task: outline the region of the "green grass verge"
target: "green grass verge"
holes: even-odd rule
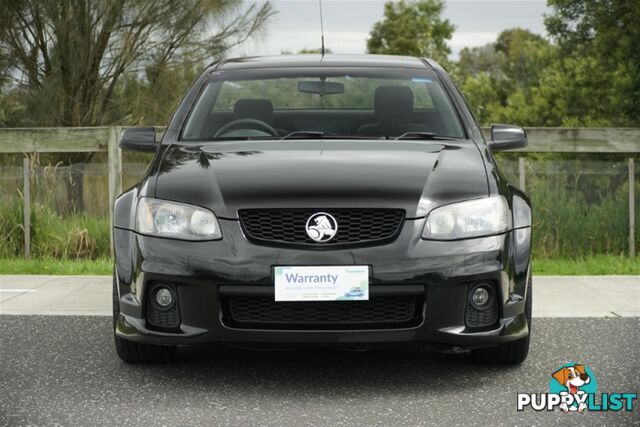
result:
[[[603,255],[574,259],[534,259],[533,268],[535,275],[640,275],[640,257],[633,259],[623,256],[612,256]],[[113,267],[112,260],[107,258],[92,260],[83,259],[75,260],[37,259],[28,260],[16,258],[0,259],[0,274],[10,274],[81,275],[110,275]]]
[[[10,258],[8,259],[0,259],[0,274],[11,275],[108,275],[112,275],[113,265],[113,261],[107,258],[103,258],[94,260],[89,259],[67,260],[45,259],[28,259]]]
[[[635,259],[624,256],[606,255],[599,255],[575,259],[534,259],[533,264],[533,271],[534,275],[640,275],[640,257],[636,257]]]

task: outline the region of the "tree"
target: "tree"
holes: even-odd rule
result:
[[[640,38],[640,3],[623,0],[550,0],[552,12],[545,17],[545,24],[553,45],[536,35],[527,34],[524,30],[510,30],[501,34],[495,45],[496,50],[503,52],[509,58],[503,69],[508,81],[490,81],[496,91],[507,89],[507,93],[498,102],[487,105],[481,115],[485,124],[491,121],[506,121],[528,126],[637,126],[640,122],[640,106],[636,101],[640,96],[640,54],[635,45]]]
[[[463,81],[468,77],[475,77],[483,73],[497,79],[504,79],[506,76],[504,70],[507,59],[504,53],[496,49],[496,43],[490,43],[483,46],[470,48],[464,47],[459,54],[459,59],[456,64],[455,70],[455,77]]]
[[[521,29],[507,30],[500,34],[496,42],[483,47],[462,50],[454,75],[482,124],[494,122],[511,122],[527,126],[638,126],[640,122],[640,105],[636,100],[640,98],[640,51],[634,45],[640,38],[640,3],[622,0],[551,0],[552,13],[545,17],[545,24],[552,39],[552,43],[541,37]]]
[[[385,3],[383,20],[374,24],[373,28],[367,41],[367,52],[377,54],[390,54],[428,57],[440,62],[447,63],[447,55],[452,53],[447,43],[451,38],[455,28],[448,20],[440,18],[444,7],[443,0],[402,1],[396,2],[389,1]]]
[[[496,42],[471,49],[463,49],[460,54],[460,58],[454,69],[454,76],[481,124],[504,121],[525,125],[534,125],[542,120],[538,114],[532,114],[530,100],[537,96],[535,89],[543,77],[547,66],[556,58],[555,47],[542,37],[527,30],[515,28],[506,30],[499,34]]]
[[[273,12],[270,3],[245,7],[238,0],[186,0],[177,5],[173,0],[4,0],[0,13],[0,76],[9,76],[15,99],[21,99],[29,112],[17,126],[92,126],[119,123],[128,113],[118,101],[118,89],[125,77],[142,73],[152,76],[187,61],[196,62],[221,57],[228,49],[260,31]],[[71,210],[82,210],[82,169],[76,168],[68,184]],[[84,154],[70,154],[61,159],[68,165],[86,162],[91,158]]]
[[[164,66],[159,69],[154,64],[145,69],[143,78],[137,74],[127,74],[118,85],[116,102],[120,105],[119,110],[127,114],[120,119],[118,123],[148,126],[168,123],[179,102],[203,68],[205,64],[197,62],[186,61],[172,66]]]
[[[565,66],[575,68],[566,71],[581,75],[579,68],[589,67],[592,75],[583,75],[580,81],[570,81],[576,91],[585,94],[579,99],[585,107],[599,104],[605,107],[594,113],[615,125],[637,126],[640,122],[640,103],[636,102],[640,95],[640,50],[637,45],[640,38],[640,2],[633,0],[548,0],[553,13],[545,16],[545,25],[550,35],[560,48]],[[593,89],[604,97],[605,105],[602,98],[587,95]],[[606,87],[595,86],[603,80]]]
[[[504,74],[513,82],[513,86],[517,88],[528,88],[537,83],[540,77],[540,71],[546,67],[552,59],[552,55],[547,55],[546,49],[550,46],[549,42],[541,36],[525,29],[516,28],[505,30],[500,33],[495,44],[495,51],[502,54],[505,60],[502,64]]]

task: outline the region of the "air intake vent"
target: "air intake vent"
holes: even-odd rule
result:
[[[223,299],[225,322],[233,326],[243,328],[272,329],[345,329],[397,328],[415,326],[421,322],[423,298],[419,296],[380,296],[364,301],[275,302],[272,296],[228,296]]]
[[[467,305],[466,315],[465,322],[468,327],[473,328],[482,328],[492,326],[497,323],[498,317],[498,309],[495,299],[491,305],[491,306],[484,310],[479,310],[475,308],[470,304]]]

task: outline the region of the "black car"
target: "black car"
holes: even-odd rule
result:
[[[444,70],[436,62],[420,58],[385,56],[304,55],[223,60],[210,66],[195,80],[157,144],[154,128],[131,128],[122,133],[121,148],[156,153],[142,180],[116,200],[113,229],[115,264],[113,299],[115,342],[118,355],[127,362],[166,361],[179,346],[213,342],[255,347],[312,345],[361,348],[408,344],[448,352],[467,352],[481,362],[511,364],[522,362],[528,354],[531,319],[531,210],[528,196],[508,182],[497,167],[491,151],[526,146],[526,134],[521,128],[494,124],[487,142],[462,97]]]

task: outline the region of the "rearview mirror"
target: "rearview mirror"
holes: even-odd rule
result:
[[[523,128],[511,125],[501,124],[491,124],[491,140],[489,141],[489,145],[492,149],[497,151],[502,150],[506,150],[526,147],[528,143],[526,132]]]
[[[155,127],[134,127],[126,129],[123,131],[119,146],[123,150],[142,152],[155,152],[158,146],[155,140]]]
[[[344,94],[344,84],[335,82],[317,81],[298,81],[298,90],[299,92],[315,94],[323,95],[340,94]]]

